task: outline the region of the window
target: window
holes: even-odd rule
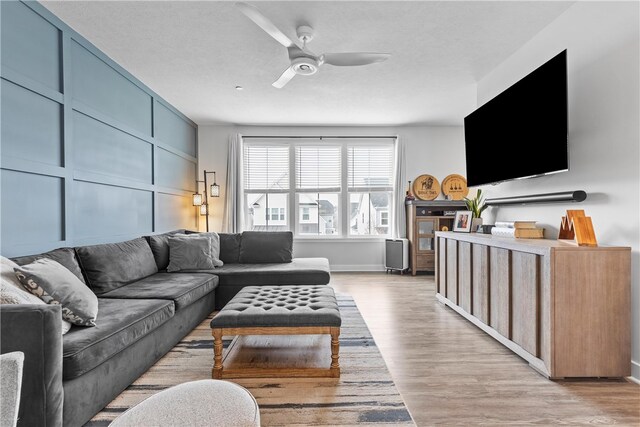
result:
[[[360,236],[365,235],[390,235],[389,222],[389,213],[392,200],[394,176],[394,148],[392,144],[348,144],[347,149],[347,168],[348,172],[347,183],[350,203],[353,215],[350,221],[349,230],[350,235]]]
[[[380,212],[380,225],[384,226],[388,226],[389,224],[389,215],[388,211],[384,211]]]
[[[373,235],[381,236],[390,234],[390,216],[394,177],[394,147],[392,139],[382,139],[358,140],[346,138],[306,139],[267,139],[254,141],[246,138],[244,148],[243,163],[245,215],[245,228],[251,230],[294,230],[297,236],[314,236],[353,237]]]
[[[245,228],[249,230],[264,231],[282,231],[291,229],[286,219],[289,202],[290,177],[289,172],[289,146],[285,144],[274,145],[270,144],[251,144],[244,147],[243,160],[244,193],[245,213]]]

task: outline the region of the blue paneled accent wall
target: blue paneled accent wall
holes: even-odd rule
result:
[[[197,215],[191,204],[197,170],[197,129],[196,125],[38,3],[34,2],[1,1],[1,50],[0,221],[0,252],[7,257],[41,252],[59,247],[118,241],[177,228],[197,228]]]

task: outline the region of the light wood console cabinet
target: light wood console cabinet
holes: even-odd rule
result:
[[[630,334],[630,311],[631,252],[629,247],[580,247],[559,241],[538,239],[515,239],[472,233],[436,232],[436,290],[438,300],[450,307],[527,361],[535,369],[549,378],[588,377],[622,377],[631,375]]]

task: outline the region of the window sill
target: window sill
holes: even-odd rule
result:
[[[341,243],[383,243],[386,239],[391,237],[381,237],[377,236],[373,237],[354,237],[350,238],[342,237],[298,237],[294,236],[294,242],[302,242],[306,243],[311,242],[326,243],[330,242]]]

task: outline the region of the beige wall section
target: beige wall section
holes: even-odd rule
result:
[[[486,188],[488,197],[498,197],[581,189],[588,193],[588,199],[579,205],[562,204],[544,205],[531,205],[490,209],[484,221],[528,219],[538,220],[547,229],[546,238],[556,238],[561,215],[567,208],[582,208],[592,217],[598,242],[602,245],[632,246],[632,346],[633,376],[640,380],[640,286],[639,282],[640,218],[640,189],[639,26],[639,4],[635,2],[578,2],[489,74],[478,82],[478,105],[482,104],[493,97],[563,49],[568,51],[569,140],[570,154],[570,171],[556,175],[505,183]],[[530,146],[532,156],[545,156]]]
[[[412,180],[420,174],[427,173],[435,176],[441,181],[450,173],[464,174],[464,139],[462,127],[440,127],[418,126],[386,127],[323,127],[239,126],[228,125],[212,126],[200,125],[199,130],[199,179],[202,179],[203,170],[216,170],[221,189],[221,198],[213,199],[210,207],[212,214],[209,219],[211,231],[221,231],[222,215],[226,191],[225,184],[227,165],[227,151],[229,136],[236,132],[245,135],[274,135],[278,136],[311,135],[335,136],[340,135],[381,135],[398,136],[405,142],[407,157],[407,178]],[[337,242],[297,240],[294,245],[295,256],[313,257],[318,256],[329,258],[333,270],[368,271],[384,270],[384,242],[379,239],[372,241],[341,241]],[[201,217],[200,228],[204,230],[204,219]]]

